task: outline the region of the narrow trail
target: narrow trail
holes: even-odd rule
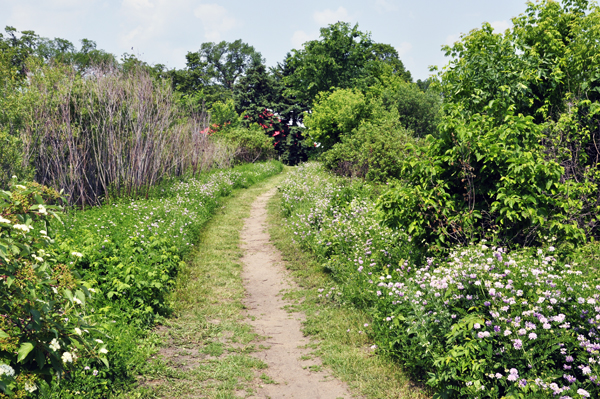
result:
[[[257,394],[251,398],[335,399],[352,397],[345,384],[335,379],[321,369],[319,360],[310,358],[307,346],[310,342],[301,332],[302,315],[298,313],[288,313],[284,308],[288,303],[282,299],[282,291],[293,288],[293,283],[288,276],[281,259],[281,254],[271,243],[267,228],[267,214],[266,207],[267,201],[276,193],[274,188],[256,198],[252,205],[250,216],[245,222],[241,235],[242,247],[244,251],[242,276],[248,297],[243,301],[247,308],[247,315],[256,333],[266,337],[264,341],[258,343],[268,348],[251,354],[269,365],[264,372],[274,383],[259,385]]]

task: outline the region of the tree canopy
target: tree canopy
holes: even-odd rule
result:
[[[361,80],[369,77],[379,64],[386,64],[391,66],[394,73],[401,75],[406,79],[410,80],[410,73],[406,71],[393,46],[373,42],[370,34],[359,31],[358,24],[353,26],[349,23],[339,22],[320,29],[320,39],[306,42],[303,49],[293,51],[286,59],[284,63],[292,72],[284,78],[288,93],[304,103],[311,104],[320,92],[329,91],[333,88],[350,88],[361,84]]]

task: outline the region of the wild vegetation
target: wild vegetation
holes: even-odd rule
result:
[[[599,290],[600,138],[598,83],[600,7],[585,0],[531,2],[506,32],[495,32],[487,22],[443,48],[450,62],[426,81],[413,82],[393,46],[375,42],[356,25],[340,22],[322,28],[320,37],[291,52],[275,68],[267,68],[259,51],[243,41],[207,43],[186,55],[186,67],[178,71],[150,65],[127,53],[118,60],[85,38],[79,50],[63,39],[48,40],[10,27],[0,39],[0,186],[0,274],[4,288],[0,295],[4,317],[0,321],[0,395],[66,397],[78,392],[97,394],[125,389],[153,344],[136,345],[149,327],[172,311],[167,298],[199,231],[224,195],[281,171],[283,165],[270,159],[297,166],[280,187],[280,208],[295,244],[315,257],[330,277],[319,276],[322,292],[306,303],[338,307],[365,323],[348,331],[352,343],[375,339],[377,353],[395,361],[442,397],[584,398],[600,396]]]

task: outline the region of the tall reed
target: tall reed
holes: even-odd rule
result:
[[[24,149],[23,164],[33,164],[36,172],[35,181],[65,191],[72,204],[84,206],[98,204],[109,192],[113,195],[139,196],[145,194],[148,188],[167,176],[180,176],[186,173],[196,174],[214,167],[229,167],[237,149],[213,141],[202,132],[208,125],[208,115],[204,113],[190,115],[179,105],[168,81],[154,79],[143,68],[126,73],[114,67],[95,67],[84,76],[80,76],[71,66],[38,64],[29,69],[28,84],[23,91],[23,127],[20,134]]]

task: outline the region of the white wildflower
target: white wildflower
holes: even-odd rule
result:
[[[37,390],[37,386],[35,384],[28,381],[26,383],[25,381],[24,388],[25,390],[30,393],[35,392],[33,391]]]
[[[69,352],[64,352],[61,357],[61,358],[64,363],[68,363],[73,361],[73,358],[71,353]]]
[[[31,226],[26,225],[22,224],[16,224],[12,226],[15,229],[20,230],[26,233],[33,229],[33,227]]]
[[[49,347],[54,351],[58,351],[60,349],[60,345],[56,338],[55,338],[50,342]]]
[[[15,373],[14,369],[10,366],[6,364],[0,364],[0,376],[1,376],[5,375],[9,377],[13,377]]]

